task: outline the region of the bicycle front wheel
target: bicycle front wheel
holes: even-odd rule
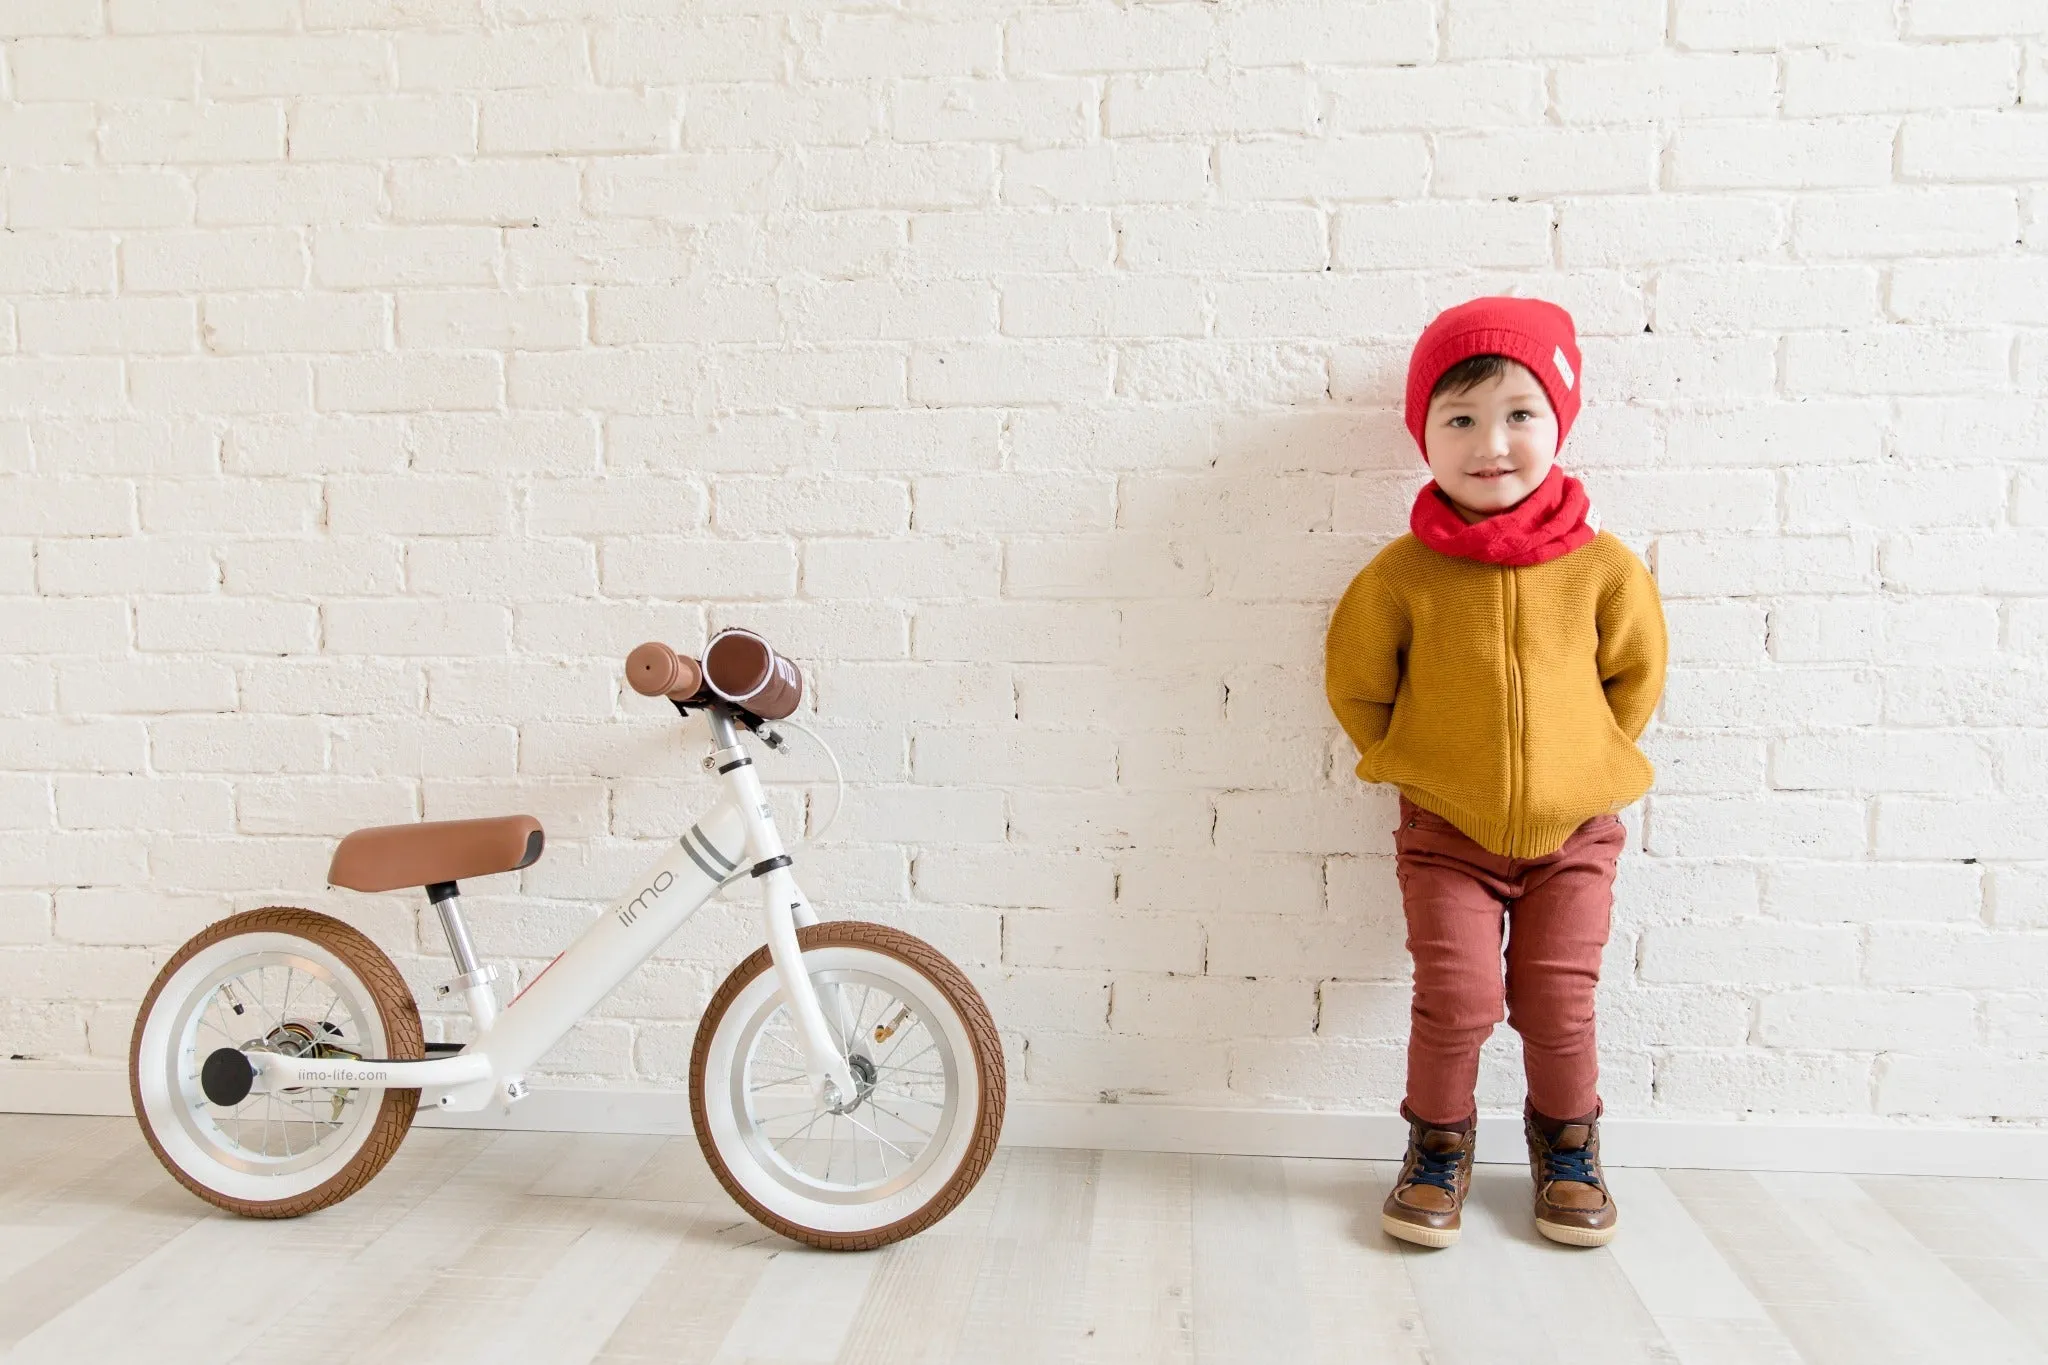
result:
[[[1006,1080],[1001,1044],[984,1002],[962,972],[927,943],[886,925],[836,920],[797,931],[804,968],[818,990],[827,1020],[859,1088],[853,1098],[813,1094],[806,1072],[804,1044],[765,946],[735,969],[713,998],[696,1033],[689,1084],[693,1121],[705,1158],[728,1193],[757,1220],[784,1236],[824,1250],[869,1250],[909,1237],[944,1218],[971,1191],[992,1158],[1003,1120]]]

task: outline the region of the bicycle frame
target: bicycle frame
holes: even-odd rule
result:
[[[789,869],[790,862],[755,771],[730,714],[716,706],[707,711],[715,746],[711,756],[727,795],[619,899],[498,1012],[487,973],[470,971],[459,977],[478,1036],[458,1054],[420,1061],[303,1059],[270,1052],[244,1052],[256,1072],[252,1088],[263,1092],[297,1087],[420,1088],[422,1106],[450,1112],[477,1112],[496,1102],[508,1105],[526,1094],[524,1074],[607,994],[636,969],[723,885],[749,873],[761,884],[763,929],[784,996],[807,1048],[807,1071],[815,1094],[829,1084],[839,1097],[856,1095],[855,1082],[825,1016],[824,1006],[803,967],[795,931],[818,920]],[[442,902],[443,916],[459,966],[468,951],[459,915]]]

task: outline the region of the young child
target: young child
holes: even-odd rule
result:
[[[1406,1158],[1381,1214],[1386,1233],[1439,1248],[1456,1242],[1472,1165],[1480,1046],[1504,1015],[1523,1039],[1527,1093],[1524,1113],[1538,1231],[1568,1245],[1603,1245],[1616,1233],[1616,1209],[1599,1164],[1594,994],[1625,831],[1616,814],[1650,788],[1654,770],[1635,745],[1663,692],[1667,641],[1659,593],[1644,564],[1613,535],[1601,533],[1583,488],[1554,462],[1580,404],[1580,358],[1569,313],[1542,300],[1484,296],[1443,312],[1423,332],[1410,356],[1405,418],[1434,476],[1413,503],[1409,533],[1386,545],[1354,579],[1336,609],[1327,635],[1326,690],[1335,714],[1359,750],[1358,777],[1399,787],[1400,826],[1393,832],[1414,977],[1404,1116],[1411,1128]]]

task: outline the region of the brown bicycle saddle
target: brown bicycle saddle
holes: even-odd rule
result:
[[[329,884],[365,892],[376,892],[448,882],[528,867],[538,860],[545,844],[541,823],[530,815],[420,823],[368,828],[347,834],[336,848],[328,875]]]

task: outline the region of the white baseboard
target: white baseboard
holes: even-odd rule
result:
[[[1608,1165],[1765,1171],[1821,1171],[1850,1174],[2003,1176],[2048,1179],[2048,1128],[1968,1127],[1858,1121],[1738,1121],[1613,1117],[1602,1124],[1603,1158]],[[1242,1155],[1397,1159],[1405,1141],[1405,1125],[1394,1115],[1322,1111],[1020,1101],[1009,1105],[1003,1137],[1004,1145]],[[688,1134],[691,1130],[687,1099],[681,1091],[537,1089],[507,1113],[420,1115],[420,1126],[610,1133]],[[124,1072],[0,1062],[0,1113],[126,1115],[131,1112]],[[1484,1115],[1481,1120],[1479,1160],[1515,1164],[1525,1161],[1518,1115]]]

